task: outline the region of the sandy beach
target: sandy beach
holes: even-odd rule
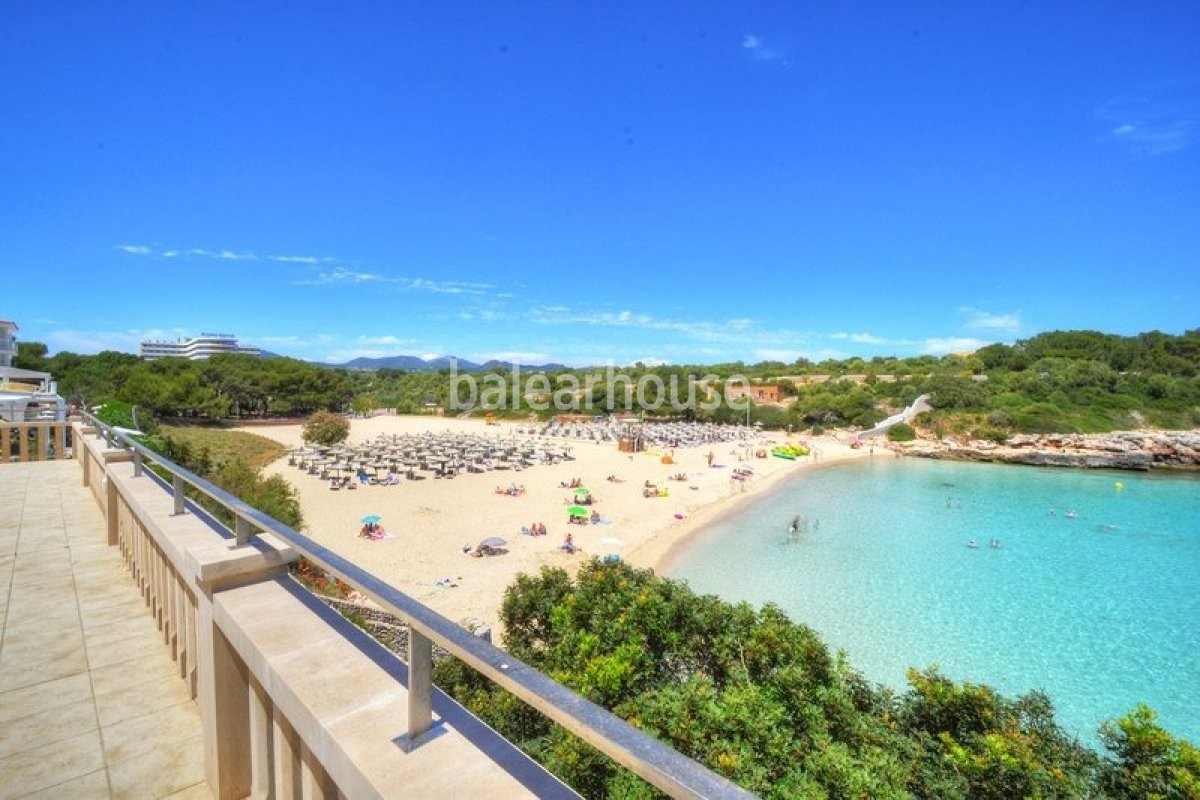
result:
[[[592,556],[616,555],[630,564],[657,569],[676,554],[688,537],[712,520],[769,489],[783,479],[815,465],[870,455],[867,447],[857,451],[829,436],[809,438],[816,455],[793,460],[754,455],[790,440],[783,433],[760,433],[751,444],[729,443],[629,453],[620,452],[615,443],[567,440],[573,460],[524,468],[436,479],[430,472],[418,472],[421,480],[405,480],[398,486],[358,485],[356,489],[331,491],[329,483],[289,465],[286,457],[266,467],[264,473],[281,475],[296,488],[305,521],[305,533],[455,621],[484,623],[496,631],[504,591],[518,573],[537,573],[544,564],[573,569]],[[515,423],[487,426],[482,420],[433,417],[379,416],[351,421],[350,445],[364,444],[382,435],[448,432],[489,436],[521,436]],[[577,479],[591,491],[601,524],[567,524],[567,507],[574,502],[574,490],[561,486]],[[243,428],[296,449],[302,445],[301,425]],[[462,549],[494,535],[507,541],[502,554],[478,558],[464,554]],[[376,541],[359,536],[362,516],[376,514],[390,537]],[[642,490],[647,480],[666,490],[666,496],[645,498]],[[581,551],[572,555],[560,548],[568,531]],[[545,537],[521,533],[535,522],[547,527]],[[514,483],[526,490],[516,497],[495,492]],[[736,469],[753,469],[747,480],[732,479]],[[686,481],[669,479],[683,473]],[[667,454],[674,463],[662,463]]]

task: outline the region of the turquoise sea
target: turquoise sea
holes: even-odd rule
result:
[[[1050,695],[1063,728],[1095,747],[1099,722],[1128,712],[1138,701],[1150,704],[1167,730],[1200,744],[1200,479],[1194,476],[1170,476],[945,462],[886,456],[825,467],[801,473],[749,508],[723,519],[701,533],[668,573],[698,591],[758,605],[770,601],[819,632],[832,649],[845,649],[852,664],[871,680],[904,690],[906,667],[936,664],[954,680],[990,684],[1009,696],[1040,688]],[[787,527],[797,515],[804,530],[793,537]]]

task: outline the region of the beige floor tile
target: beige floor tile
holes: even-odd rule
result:
[[[190,691],[187,683],[178,677],[170,676],[154,679],[134,685],[96,693],[95,700],[101,726],[106,727],[150,713],[159,708],[172,706],[190,701]]]
[[[65,547],[55,547],[53,548],[27,550],[14,554],[14,570],[17,575],[25,574],[40,575],[46,574],[61,575],[71,575],[73,570],[69,557],[69,550]],[[22,535],[22,545],[27,545],[32,537]]]
[[[78,626],[61,628],[44,625],[45,624],[25,624],[9,625],[4,634],[3,644],[0,648],[0,663],[27,660],[38,661],[63,658],[82,647],[84,638]]]
[[[46,788],[35,793],[22,796],[22,800],[90,800],[94,798],[110,798],[108,774],[106,769],[101,769]]]
[[[87,732],[34,749],[0,759],[0,774],[5,778],[0,784],[0,798],[16,798],[72,780],[100,770],[104,767],[99,730]]]
[[[143,617],[150,618],[147,607],[140,597],[130,591],[129,597],[123,601],[117,601],[110,605],[96,607],[89,605],[80,608],[83,630],[88,631],[136,617]]]
[[[201,782],[166,797],[164,800],[211,800],[214,796],[207,782]]]
[[[0,725],[5,725],[12,720],[31,715],[41,711],[84,701],[92,702],[92,684],[88,674],[82,672],[77,674],[40,683],[13,690],[0,694]]]
[[[72,548],[70,555],[85,554],[87,557],[77,562],[71,561],[72,571],[81,582],[86,582],[93,579],[102,580],[111,580],[115,577],[125,575],[123,563],[117,558],[115,553],[89,548],[82,550],[78,548]]]
[[[147,714],[125,720],[102,729],[103,746],[106,763],[110,765],[123,761],[161,747],[163,742],[190,739],[202,730],[198,706],[191,700],[176,705],[157,708]]]
[[[136,598],[142,596],[131,584],[123,583],[104,588],[93,590],[81,595],[79,599],[79,607],[81,611],[90,611],[127,602],[131,596]]]
[[[167,796],[205,781],[203,758],[203,740],[200,734],[192,738],[166,743],[159,747],[108,767],[112,793],[112,797],[122,800],[151,800]]]
[[[103,530],[81,534],[73,524],[68,523],[68,535],[70,539],[70,555],[72,564],[111,563],[117,564],[121,563],[117,550],[107,545],[107,533]]]
[[[36,567],[24,569],[18,558],[17,568],[12,575],[10,586],[13,593],[30,594],[37,595],[44,599],[62,596],[68,596],[74,592],[74,577],[70,571],[54,573],[39,571]]]
[[[0,654],[0,692],[26,687],[52,680],[86,672],[87,668],[87,660],[83,650],[79,649],[62,658],[57,659],[28,661],[24,660],[8,663],[4,654]]]
[[[121,574],[115,575],[110,573],[104,576],[76,576],[73,582],[77,592],[91,603],[103,599],[113,602],[119,602],[123,599],[139,597],[141,593],[125,575]]]
[[[58,629],[79,628],[79,612],[76,604],[68,598],[62,598],[60,602],[47,604],[45,598],[23,594],[10,597],[7,613],[7,626],[14,627],[35,623]]]
[[[178,667],[169,659],[158,658],[126,661],[100,667],[93,667],[90,673],[93,692],[97,695],[116,692],[154,680],[170,677],[178,679]]]
[[[9,755],[24,752],[98,728],[95,703],[89,698],[67,705],[42,710],[31,715],[12,720],[0,728],[0,754]]]
[[[169,658],[169,652],[157,634],[140,632],[135,635],[120,637],[110,637],[87,645],[87,657],[93,670],[94,669],[129,661],[155,658],[165,655]]]
[[[137,613],[127,612],[118,619],[107,625],[92,625],[84,629],[85,642],[90,649],[141,639],[159,639],[159,633],[156,622],[147,610]],[[103,611],[97,608],[97,612]]]

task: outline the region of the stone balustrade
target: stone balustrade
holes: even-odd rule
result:
[[[406,796],[577,797],[575,793],[431,684],[431,650],[438,645],[675,797],[750,797],[743,790],[608,713],[303,536],[93,420],[74,427],[75,454],[83,477],[107,520],[108,542],[119,550],[203,719],[206,777],[216,797],[353,798]],[[402,661],[288,576],[288,564],[303,556],[352,585],[408,627],[408,661]],[[231,531],[185,497],[185,488],[211,497],[235,517]]]
[[[0,418],[0,464],[7,462],[18,462],[41,461],[71,457],[73,443],[71,438],[70,423],[61,421],[46,421],[13,423]]]

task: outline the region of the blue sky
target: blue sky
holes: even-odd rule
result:
[[[691,362],[945,353],[1061,328],[1181,332],[1200,323],[1200,3],[576,3],[8,4],[0,34],[0,316],[19,322],[21,339],[77,352],[136,351],[139,340],[219,331],[282,354],[317,360],[404,354],[590,363]]]

